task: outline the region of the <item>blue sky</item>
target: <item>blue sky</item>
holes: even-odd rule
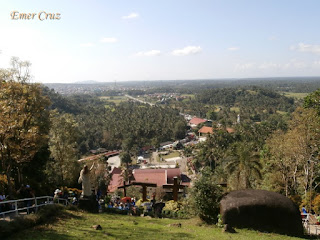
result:
[[[301,1],[289,0],[129,0],[50,0],[0,0],[0,67],[7,68],[11,56],[16,56],[23,60],[28,60],[33,64],[31,69],[35,82],[71,82],[88,80],[107,81],[193,79],[263,77],[292,76],[320,76],[320,33],[319,29],[320,17],[320,1],[314,0]],[[12,20],[10,14],[13,11],[36,14],[33,20]],[[61,20],[38,20],[38,14],[42,11],[61,14]]]

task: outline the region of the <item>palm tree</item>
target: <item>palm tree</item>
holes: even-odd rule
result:
[[[260,170],[262,166],[259,160],[259,154],[255,151],[252,143],[244,142],[236,142],[232,148],[232,151],[228,160],[226,167],[227,172],[231,175],[234,174],[236,178],[237,182],[237,187],[238,189],[242,188],[246,189],[251,187],[250,178],[255,177],[261,178],[261,174]]]

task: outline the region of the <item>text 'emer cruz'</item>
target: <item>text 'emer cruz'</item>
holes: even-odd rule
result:
[[[37,13],[20,13],[17,11],[13,11],[10,13],[12,21],[13,20],[31,20],[35,19],[35,15],[40,21],[47,20],[60,20],[61,18],[61,14],[59,13],[48,13],[44,11]]]

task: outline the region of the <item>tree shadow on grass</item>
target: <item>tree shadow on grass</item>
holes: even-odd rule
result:
[[[164,227],[160,229],[152,228],[146,226],[144,227],[135,228],[134,226],[126,226],[120,225],[116,227],[108,227],[107,224],[102,225],[102,230],[96,230],[89,226],[82,227],[77,225],[72,226],[68,226],[63,232],[54,230],[44,229],[35,229],[32,231],[28,231],[28,233],[20,233],[7,239],[20,240],[30,240],[28,239],[37,240],[57,240],[84,239],[115,239],[119,240],[126,239],[179,239],[191,239],[195,237],[191,234],[185,233],[183,228],[176,228]],[[72,232],[76,232],[76,234],[71,234]]]

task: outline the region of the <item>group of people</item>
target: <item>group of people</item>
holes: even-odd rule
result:
[[[0,202],[2,202],[6,200],[6,195],[2,192],[0,195]],[[0,212],[4,211],[2,210],[5,209],[5,205],[4,204],[0,204]]]
[[[17,193],[17,197],[20,199],[27,199],[20,203],[19,202],[19,206],[21,203],[22,207],[26,208],[28,214],[32,211],[33,211],[32,207],[35,203],[34,197],[35,199],[35,193],[31,186],[27,184],[27,185],[22,184],[16,193]],[[14,209],[14,207],[15,207],[13,203],[2,203],[4,204],[0,204],[0,212],[8,211]],[[0,195],[0,202],[6,201],[8,199],[8,195],[7,197],[3,192]]]
[[[309,214],[307,210],[304,205],[301,210],[301,216],[304,223],[308,223],[310,220],[310,215],[314,216],[317,222],[315,223],[318,225],[320,225],[320,214],[317,215],[314,211],[313,208]]]
[[[31,207],[35,204],[35,200],[31,198],[35,198],[35,192],[31,187],[31,186],[27,184],[27,185],[22,184],[19,190],[17,191],[19,198],[26,199],[28,199],[24,201],[24,207],[28,208],[27,209],[27,214],[35,210]]]
[[[59,197],[60,198],[64,199],[69,200],[71,199],[71,203],[72,205],[76,205],[78,202],[78,194],[72,191],[68,191],[68,189],[62,189],[64,190],[56,189],[54,192],[54,199],[53,197],[54,202],[58,202]]]
[[[135,198],[130,198],[132,199],[126,198],[126,200],[125,201],[120,199],[119,197],[114,199],[113,200],[112,198],[108,204],[108,208],[116,208],[122,210],[133,210],[131,209],[135,208]]]

